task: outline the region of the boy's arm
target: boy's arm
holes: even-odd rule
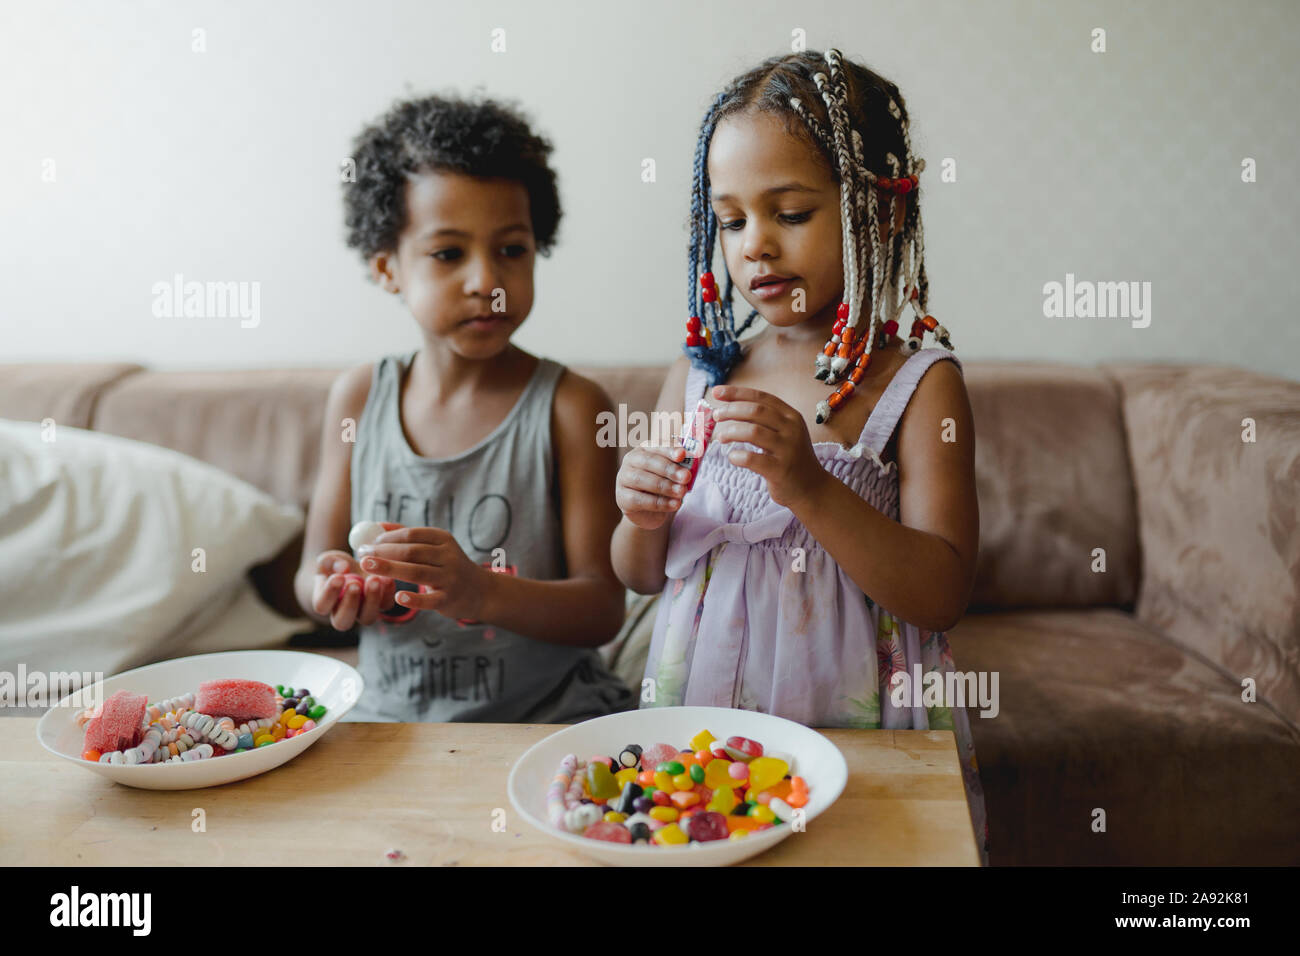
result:
[[[322,430],[320,462],[317,479],[307,514],[302,556],[294,581],[295,596],[305,615],[321,623],[329,623],[329,615],[316,614],[312,607],[316,570],[316,559],[321,552],[333,549],[346,550],[351,516],[351,486],[350,469],[353,444],[343,439],[343,419],[358,422],[366,404],[373,366],[368,364],[346,371],[332,384],[327,401]]]
[[[670,531],[675,513],[669,513],[663,524],[655,530],[643,530],[621,516],[610,544],[612,564],[620,580],[630,589],[641,594],[654,594],[662,591],[666,578],[665,569]],[[690,367],[689,360],[683,355],[677,358],[670,368],[656,403],[656,415],[677,415],[680,421],[684,413],[683,404],[686,379]]]
[[[965,612],[974,583],[979,534],[979,520],[974,471],[974,420],[960,371],[944,360],[933,365],[921,379],[898,425],[898,470],[900,481],[900,522],[891,520],[827,472],[822,489],[791,509],[855,584],[894,616],[930,631],[949,631]],[[952,441],[944,441],[946,419],[952,419]]]
[[[544,581],[487,573],[480,620],[549,643],[596,647],[611,640],[622,625],[625,614],[625,590],[611,568],[609,542],[619,516],[614,494],[618,449],[596,445],[597,415],[610,409],[610,401],[598,385],[567,370],[557,385],[552,411],[552,433],[568,578],[561,581]]]

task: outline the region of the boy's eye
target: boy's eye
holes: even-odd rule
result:
[[[516,258],[525,255],[528,249],[525,246],[516,244],[505,247],[502,251],[509,257]]]
[[[452,261],[461,256],[461,250],[457,249],[446,249],[436,251],[430,255],[434,258],[443,261]]]

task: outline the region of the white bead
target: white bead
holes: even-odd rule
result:
[[[385,532],[382,524],[372,521],[362,521],[353,526],[348,537],[348,543],[354,554],[363,546],[372,545],[377,538]]]
[[[769,809],[783,822],[788,822],[793,816],[794,810],[787,802],[780,798],[774,796],[769,800],[768,805]]]
[[[571,833],[581,833],[589,826],[600,821],[603,815],[601,809],[593,803],[581,804],[565,812],[565,826]]]

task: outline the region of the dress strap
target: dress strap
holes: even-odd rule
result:
[[[961,363],[951,351],[941,347],[922,348],[909,357],[896,373],[885,389],[872,412],[859,439],[858,445],[873,452],[879,458],[891,436],[922,376],[937,361],[946,359],[953,361],[961,370]]]
[[[683,413],[686,417],[691,414],[699,400],[704,397],[707,389],[708,374],[707,370],[691,365],[688,371],[685,384]]]

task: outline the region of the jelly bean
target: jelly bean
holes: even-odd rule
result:
[[[756,794],[755,798],[756,802],[763,805],[767,805],[772,798],[772,793],[765,791]]]
[[[299,733],[298,729],[291,728],[286,731],[285,735],[285,739],[289,739],[294,737]]]
[[[623,785],[616,807],[617,811],[625,815],[632,813],[635,809],[635,805],[643,796],[644,790],[634,782],[628,781]]]
[[[749,771],[747,765],[740,760],[736,760],[728,766],[728,773],[731,779],[737,783],[742,783],[749,777]]]
[[[706,729],[697,733],[690,741],[690,746],[693,751],[707,750],[712,743],[717,739],[711,732]]]
[[[705,768],[705,785],[715,790],[731,787],[735,782],[729,772],[730,760],[720,758],[712,761]]]
[[[764,822],[770,823],[776,820],[776,816],[770,807],[761,805],[755,805],[748,815],[752,818]]]
[[[715,790],[707,805],[707,810],[727,814],[731,813],[735,807],[737,802],[733,791],[725,786]]]
[[[267,746],[271,745],[276,741],[272,739],[268,738],[263,738],[260,743],[256,744],[258,748]]]
[[[630,744],[620,752],[618,759],[621,766],[625,768],[637,769],[640,765],[642,749],[638,744]]]
[[[655,788],[670,793],[675,789],[673,785],[671,776],[665,771],[660,770],[655,772],[654,779]]]
[[[603,840],[607,843],[632,843],[632,837],[627,828],[619,823],[602,822],[594,823],[581,833],[590,840]]]
[[[649,843],[651,832],[647,824],[640,822],[626,826],[632,839],[632,843]]]
[[[737,800],[731,813],[738,816],[748,816],[752,807],[754,804]]]
[[[656,773],[665,773],[671,776],[676,776],[685,772],[685,768],[681,763],[674,760],[663,762],[656,766]]]
[[[673,759],[678,752],[677,748],[671,745],[659,743],[647,748],[642,752],[640,765],[643,770],[654,770],[659,763]]]
[[[311,705],[307,704],[306,701],[302,701],[294,708],[297,715],[305,716],[309,713]]]
[[[738,736],[728,737],[724,750],[734,760],[747,761],[763,756],[763,748],[759,743],[750,739]]]
[[[699,784],[703,783],[705,780],[705,772],[703,767],[698,764],[695,764],[690,768],[689,773],[690,778],[694,783]]]
[[[308,716],[313,720],[318,721],[324,717],[328,709],[323,705],[317,704],[308,712]]]
[[[657,806],[649,811],[649,815],[653,818],[667,822],[673,822],[679,817],[679,810],[673,807],[667,806]]]
[[[282,723],[288,720],[292,716],[294,716],[295,712],[292,708],[287,708],[280,714],[278,722]]]
[[[716,758],[707,750],[702,749],[695,754],[697,764],[702,767],[707,765],[711,761]]]
[[[587,767],[587,777],[588,791],[593,799],[599,801],[605,801],[619,797],[620,789],[614,778],[609,766],[603,762],[593,760]]]
[[[310,697],[311,693],[307,688],[301,687],[296,688],[296,692],[295,696],[299,697],[300,699]]]
[[[289,685],[284,685],[281,689],[281,696],[287,698],[295,696],[294,688]]]
[[[285,699],[282,703],[285,708],[296,709],[299,705],[301,701],[297,698],[291,697]]]
[[[766,756],[753,759],[748,766],[749,782],[752,789],[757,792],[765,790],[782,780],[788,771],[788,764],[783,760]]]
[[[98,762],[102,755],[100,751],[91,748],[83,751],[82,758],[88,760]]]
[[[694,786],[694,782],[688,773],[681,773],[673,776],[672,781],[674,788],[679,791],[688,791],[692,790]]]
[[[739,840],[748,837],[751,831],[741,829],[732,831],[729,836],[729,840]]]
[[[605,813],[602,819],[606,822],[620,824],[626,820],[628,815],[626,814],[611,810]]]
[[[700,802],[700,796],[692,791],[679,791],[672,794],[670,798],[673,804],[679,809],[684,810]]]
[[[249,748],[239,747],[232,753],[240,753],[247,752]]]
[[[260,746],[265,742],[271,742],[273,739],[270,733],[259,733],[253,737],[253,746]],[[174,747],[174,744],[170,746]]]
[[[654,770],[647,770],[639,773],[636,779],[638,783],[643,787],[648,787],[653,786],[654,782],[655,774]]]
[[[676,755],[675,761],[682,765],[685,771],[689,771],[691,767],[695,765],[697,761],[694,753],[690,751],[682,751]]]
[[[285,689],[283,685],[277,684],[275,687],[277,694],[281,696],[281,697],[285,696]]]
[[[670,803],[670,792],[662,790],[655,790],[652,796],[653,801],[657,807],[667,807]]]
[[[779,821],[788,822],[794,815],[795,809],[789,805],[786,801],[778,797],[772,797],[767,805]]]
[[[645,813],[655,805],[653,799],[643,796],[635,799],[633,803],[634,810],[640,813]]]
[[[730,832],[728,828],[726,815],[711,811],[703,811],[693,815],[687,827],[687,832],[691,839],[701,842],[726,839]]]
[[[308,719],[304,724],[302,728],[303,733],[313,729],[317,726],[316,721],[312,719]]]
[[[238,738],[238,746],[245,749],[251,749],[254,745],[254,738],[252,734],[245,733],[240,735]]]
[[[655,833],[652,841],[661,845],[683,845],[689,842],[689,837],[674,823],[662,828]]]
[[[287,724],[289,728],[296,730],[302,727],[308,718],[300,714],[298,714],[288,720]]]
[[[625,768],[616,772],[614,776],[620,787],[624,786],[628,783],[635,781],[638,773],[634,768]]]
[[[754,831],[765,828],[771,825],[747,816],[738,816],[733,814],[726,817],[726,825],[731,832],[744,831]]]

